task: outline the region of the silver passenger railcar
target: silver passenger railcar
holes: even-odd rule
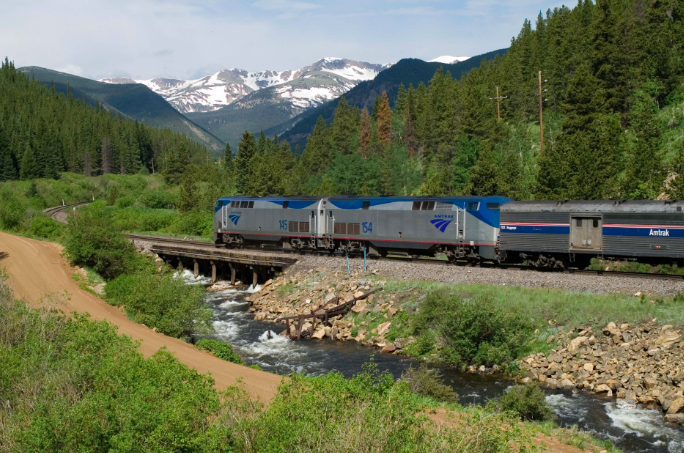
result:
[[[542,267],[586,266],[592,257],[603,257],[613,259],[636,259],[658,263],[672,262],[681,264],[684,254],[684,202],[672,200],[658,201],[518,201],[505,204],[501,210],[501,254],[508,261],[526,260],[531,264]]]

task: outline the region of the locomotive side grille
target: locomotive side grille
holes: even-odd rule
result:
[[[360,224],[356,223],[349,223],[351,224],[347,224],[347,234],[354,235],[359,235],[360,233]]]
[[[435,206],[435,210],[452,210],[453,204],[449,203],[437,202]]]
[[[299,222],[299,232],[304,233],[308,233],[309,231],[309,222]]]
[[[298,232],[299,228],[298,227],[299,223],[294,221],[290,221],[289,223],[288,221],[288,228],[289,232]]]
[[[342,234],[340,235],[346,234],[346,223],[335,223],[334,226],[334,234]]]

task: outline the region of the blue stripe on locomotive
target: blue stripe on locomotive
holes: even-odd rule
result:
[[[320,198],[316,199],[303,200],[280,198],[271,198],[267,197],[261,198],[255,198],[235,196],[236,197],[225,197],[219,198],[215,207],[215,213],[223,206],[230,203],[232,201],[248,201],[269,202],[282,207],[285,201],[288,201],[288,209],[307,209],[318,204]]]
[[[501,205],[513,201],[509,198],[497,196],[490,197],[355,197],[351,198],[341,197],[330,197],[329,201],[336,209],[351,210],[361,210],[364,202],[369,202],[370,207],[399,202],[432,201],[456,205],[458,208],[463,209],[476,218],[490,226],[497,228],[499,227],[499,209],[491,210],[486,207],[486,203],[493,203]],[[479,203],[478,210],[467,209],[468,203]]]
[[[505,224],[501,226],[501,233],[508,233],[531,234],[542,234],[565,235],[569,235],[570,231],[570,225],[563,226],[557,225],[509,225]]]

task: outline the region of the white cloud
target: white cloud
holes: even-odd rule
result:
[[[263,10],[281,11],[286,13],[296,11],[307,11],[321,8],[321,6],[313,3],[289,0],[259,0],[251,4],[254,6]]]

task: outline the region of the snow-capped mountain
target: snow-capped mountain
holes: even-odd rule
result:
[[[240,69],[228,69],[194,80],[186,81],[182,80],[159,78],[148,80],[134,80],[126,78],[113,78],[100,80],[107,83],[141,83],[158,93],[182,113],[214,111],[238,101],[255,92],[268,88],[278,87],[274,90],[269,90],[269,97],[289,101],[297,108],[304,109],[315,106],[342,95],[361,81],[373,79],[379,72],[390,66],[366,63],[348,59],[327,57],[299,70],[250,72]],[[246,103],[251,103],[250,99],[245,99]]]
[[[466,56],[462,56],[460,57],[444,55],[428,61],[431,62],[437,62],[445,64],[454,64],[458,62],[464,61],[469,59],[470,57]]]

